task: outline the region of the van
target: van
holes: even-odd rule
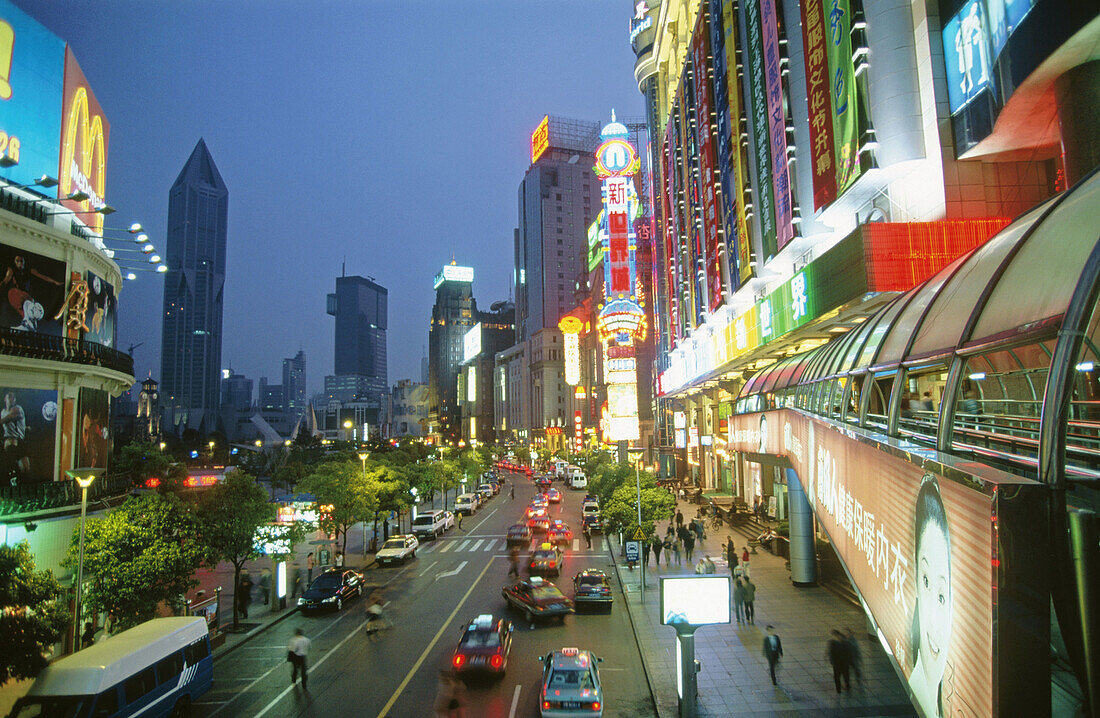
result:
[[[569,484],[572,489],[584,489],[588,487],[587,478],[583,472],[579,467],[572,467],[571,472],[568,478]]]
[[[466,493],[458,496],[455,502],[455,512],[470,515],[476,512],[479,502],[478,496],[470,493]]]
[[[8,718],[62,715],[74,718],[90,718],[102,716],[166,716],[185,713],[212,685],[213,668],[207,623],[203,616],[156,618],[53,662],[40,673],[26,695],[18,700]]]
[[[412,524],[412,533],[419,538],[429,536],[436,538],[443,534],[446,528],[446,519],[444,510],[430,510],[432,511],[420,512]]]

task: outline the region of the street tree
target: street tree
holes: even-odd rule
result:
[[[630,481],[620,481],[606,500],[601,500],[601,519],[609,531],[625,530],[630,535],[638,525],[638,485],[631,469]],[[644,472],[640,475],[641,495],[641,528],[648,537],[653,534],[656,522],[667,520],[672,517],[675,505],[675,498],[665,490],[656,486],[656,480],[652,474]]]
[[[159,479],[158,491],[165,492],[178,491],[182,486],[187,474],[186,469],[183,465],[174,461],[172,456],[160,450],[158,445],[150,442],[132,442],[121,447],[111,461],[112,472],[127,473],[132,477],[134,485],[144,486],[147,480],[153,478]]]
[[[359,461],[344,460],[325,462],[317,465],[309,475],[302,480],[301,488],[314,496],[320,530],[342,542],[342,550],[346,553],[348,530],[357,523],[370,519],[374,514],[377,500],[375,489],[368,473],[363,471]]]
[[[224,481],[206,489],[199,498],[198,507],[199,530],[203,541],[209,548],[215,559],[227,561],[234,566],[233,587],[239,586],[241,572],[245,563],[260,557],[255,542],[257,529],[273,521],[276,515],[276,508],[268,499],[266,491],[258,484],[253,476],[239,470],[227,474]],[[233,620],[234,630],[239,626],[238,602],[233,600]]]
[[[197,569],[212,562],[211,552],[202,540],[195,511],[173,494],[147,494],[128,498],[126,502],[102,518],[87,520],[84,553],[84,575],[90,582],[84,593],[86,605],[94,611],[115,613],[118,628],[124,629],[154,618],[161,603],[176,607],[186,592],[198,584],[195,574]],[[78,527],[74,532],[64,566],[75,567],[78,560],[79,532]]]
[[[28,543],[23,541],[13,546],[0,543],[0,643],[4,648],[0,653],[0,686],[12,679],[34,678],[48,663],[46,656],[51,646],[60,640],[71,620],[65,597],[66,592],[50,570],[37,570]]]
[[[375,505],[375,533],[377,529],[377,518],[394,511],[399,517],[411,504],[410,486],[405,476],[401,470],[386,466],[378,466],[371,475],[377,499]]]

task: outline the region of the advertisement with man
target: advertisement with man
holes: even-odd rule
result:
[[[64,262],[6,245],[0,244],[0,327],[21,331],[61,336],[65,317],[55,318],[65,299],[65,266]]]
[[[109,347],[113,347],[115,343],[115,326],[117,303],[114,287],[104,279],[89,270],[86,274],[86,279],[88,286],[88,301],[84,319],[84,323],[87,328],[83,337],[86,341],[91,341]]]
[[[0,385],[0,439],[2,446],[0,457],[0,486],[18,486],[34,483],[54,480],[54,468],[55,442],[58,408],[56,390],[31,389],[8,385]]]
[[[79,394],[78,424],[77,428],[78,436],[76,465],[81,468],[106,468],[110,450],[109,419],[109,397],[105,391],[82,387]]]
[[[1006,492],[1019,493],[1030,481],[991,470],[986,475],[952,479],[834,429],[829,424],[792,411],[730,416],[729,448],[743,452],[787,457],[805,488],[819,525],[842,561],[875,620],[883,642],[906,681],[915,704],[928,716],[993,714],[1008,685],[993,682],[999,663],[997,647],[1010,641],[997,617],[997,588],[1009,581],[995,569],[1008,557],[1000,552],[1017,529],[998,507]]]

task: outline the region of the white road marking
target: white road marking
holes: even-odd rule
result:
[[[439,552],[442,553],[447,551],[454,547],[454,542],[448,542],[441,548],[440,548]]]
[[[468,561],[463,561],[454,569],[450,571],[441,573],[435,577],[434,581],[437,581],[442,578],[449,577],[456,575],[461,572],[463,568],[467,565]]]
[[[465,550],[465,548],[470,542],[469,538],[468,540],[463,540],[456,548],[456,550]]]
[[[519,700],[522,685],[517,684],[515,687],[514,694],[509,714],[509,718],[515,718],[517,708]]]
[[[471,532],[475,531],[487,520],[498,510],[494,508],[491,512],[482,519],[471,531]]]
[[[423,575],[428,572],[431,568],[433,566],[437,563],[438,563],[438,560],[431,563],[420,572],[420,575]]]
[[[470,546],[469,550],[473,551],[478,549],[478,547],[486,540],[482,539],[478,539]]]
[[[572,544],[572,550],[575,552],[579,551],[579,539],[573,539]]]

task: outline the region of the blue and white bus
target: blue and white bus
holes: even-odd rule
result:
[[[28,693],[15,704],[8,718],[108,718],[138,716],[149,718],[185,714],[192,703],[210,688],[214,674],[206,620],[200,617],[172,617],[155,619],[105,639],[94,645],[52,663],[39,674]]]

